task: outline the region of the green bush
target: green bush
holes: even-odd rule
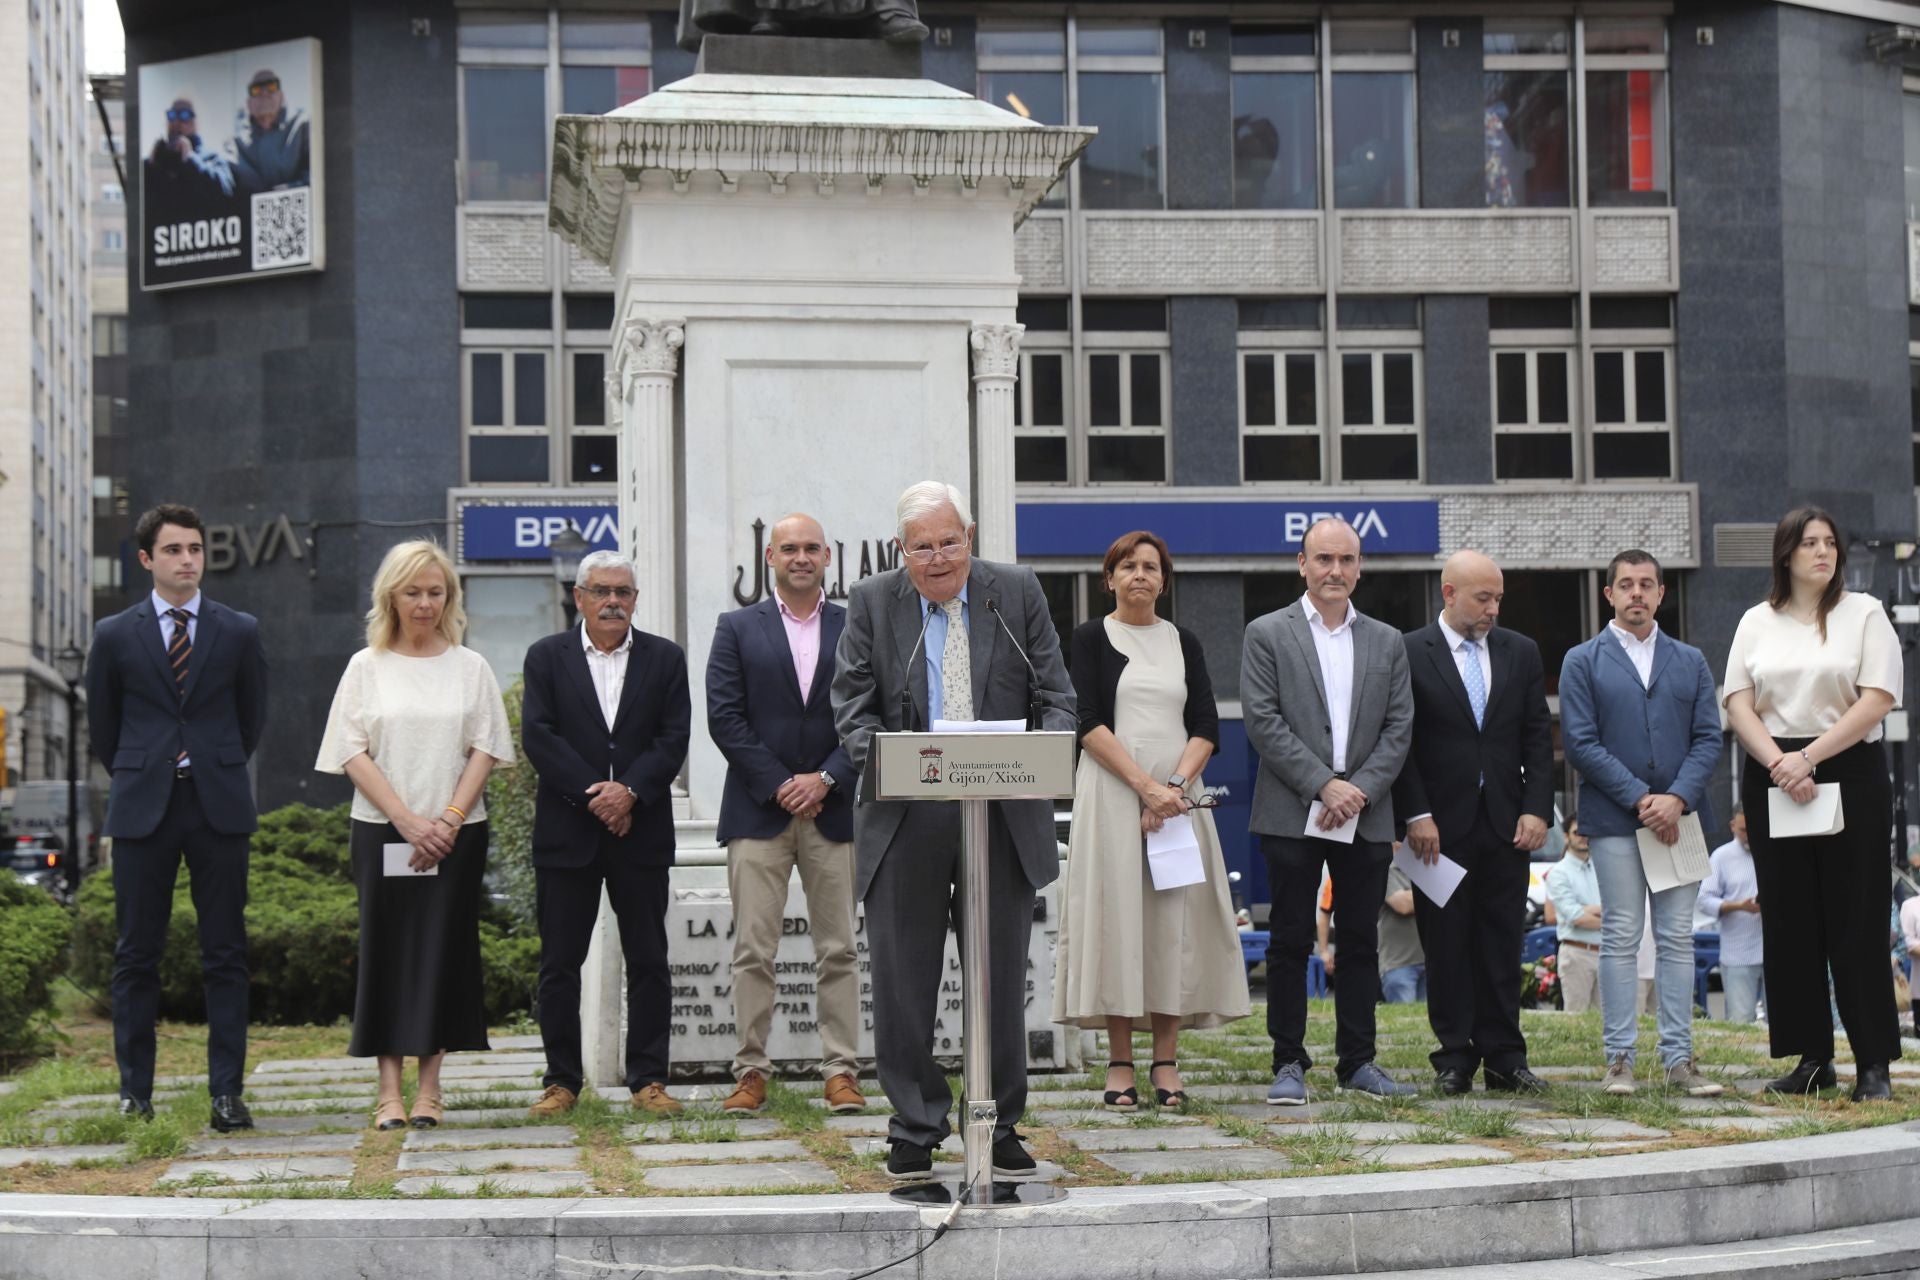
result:
[[[44,1048],[52,1002],[51,983],[65,968],[70,924],[68,912],[38,887],[25,884],[0,869],[0,1062],[9,1063],[35,1054]]]
[[[516,933],[537,934],[535,879],[531,857],[531,843],[538,778],[533,766],[519,749],[524,682],[517,678],[503,695],[515,745],[515,767],[494,769],[485,788],[491,847],[489,867],[491,886],[506,897],[505,910],[511,915]]]

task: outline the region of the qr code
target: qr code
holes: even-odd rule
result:
[[[311,218],[311,188],[300,187],[254,194],[251,198],[252,228],[252,270],[261,270],[308,264],[312,261]]]

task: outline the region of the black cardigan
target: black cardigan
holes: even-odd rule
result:
[[[1078,734],[1082,738],[1095,727],[1113,729],[1115,700],[1120,676],[1129,659],[1114,648],[1106,634],[1103,617],[1097,617],[1078,626],[1072,634],[1070,672],[1078,705]],[[1187,698],[1182,718],[1189,738],[1205,738],[1219,750],[1218,713],[1200,641],[1192,631],[1176,624],[1184,659]]]

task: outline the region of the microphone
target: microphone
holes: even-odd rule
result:
[[[900,695],[901,720],[903,731],[915,732],[916,711],[911,698],[911,673],[917,660],[924,649],[927,630],[932,617],[941,607],[937,604],[928,600],[923,618],[921,631],[904,670],[903,686]],[[928,726],[923,725],[916,731],[925,732]]]
[[[986,601],[986,608],[992,613],[1007,636],[1029,671],[1027,729],[1036,731],[1042,727],[1045,705],[1040,696],[1041,686],[1037,673],[1026,651],[1012,631],[998,605],[997,598],[989,596]]]

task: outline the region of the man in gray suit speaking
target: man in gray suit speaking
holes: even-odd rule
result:
[[[1360,577],[1361,542],[1346,521],[1326,517],[1307,529],[1297,559],[1307,590],[1301,599],[1249,623],[1245,637],[1241,683],[1245,730],[1260,759],[1249,828],[1260,835],[1272,893],[1271,939],[1268,951],[1268,1028],[1274,1044],[1275,1077],[1266,1101],[1277,1106],[1307,1102],[1305,962],[1315,939],[1315,906],[1323,864],[1332,876],[1340,960],[1335,975],[1337,1079],[1341,1090],[1384,1096],[1410,1095],[1415,1090],[1390,1079],[1375,1063],[1375,1007],[1380,995],[1377,959],[1377,920],[1385,894],[1394,824],[1391,791],[1410,747],[1413,706],[1405,648],[1397,629],[1357,613],[1350,596]]]
[[[948,922],[961,925],[959,810],[953,803],[873,800],[866,768],[874,731],[928,730],[936,720],[1026,720],[1031,702],[1042,706],[1042,729],[1073,730],[1074,698],[1042,589],[1031,569],[971,559],[974,526],[963,496],[950,485],[928,481],[908,487],[897,503],[897,536],[904,567],[869,577],[851,588],[830,694],[836,726],[860,782],[854,810],[855,896],[864,902],[871,963],[877,1077],[895,1111],[890,1123],[888,1173],[898,1181],[930,1178],[932,1151],[950,1132],[951,1089],[932,1052]],[[1058,876],[1058,853],[1050,801],[992,801],[988,883],[992,902],[989,953],[993,1090],[999,1112],[990,1161],[997,1178],[1030,1177],[1036,1166],[1013,1129],[1026,1103],[1026,967],[1036,891]]]

